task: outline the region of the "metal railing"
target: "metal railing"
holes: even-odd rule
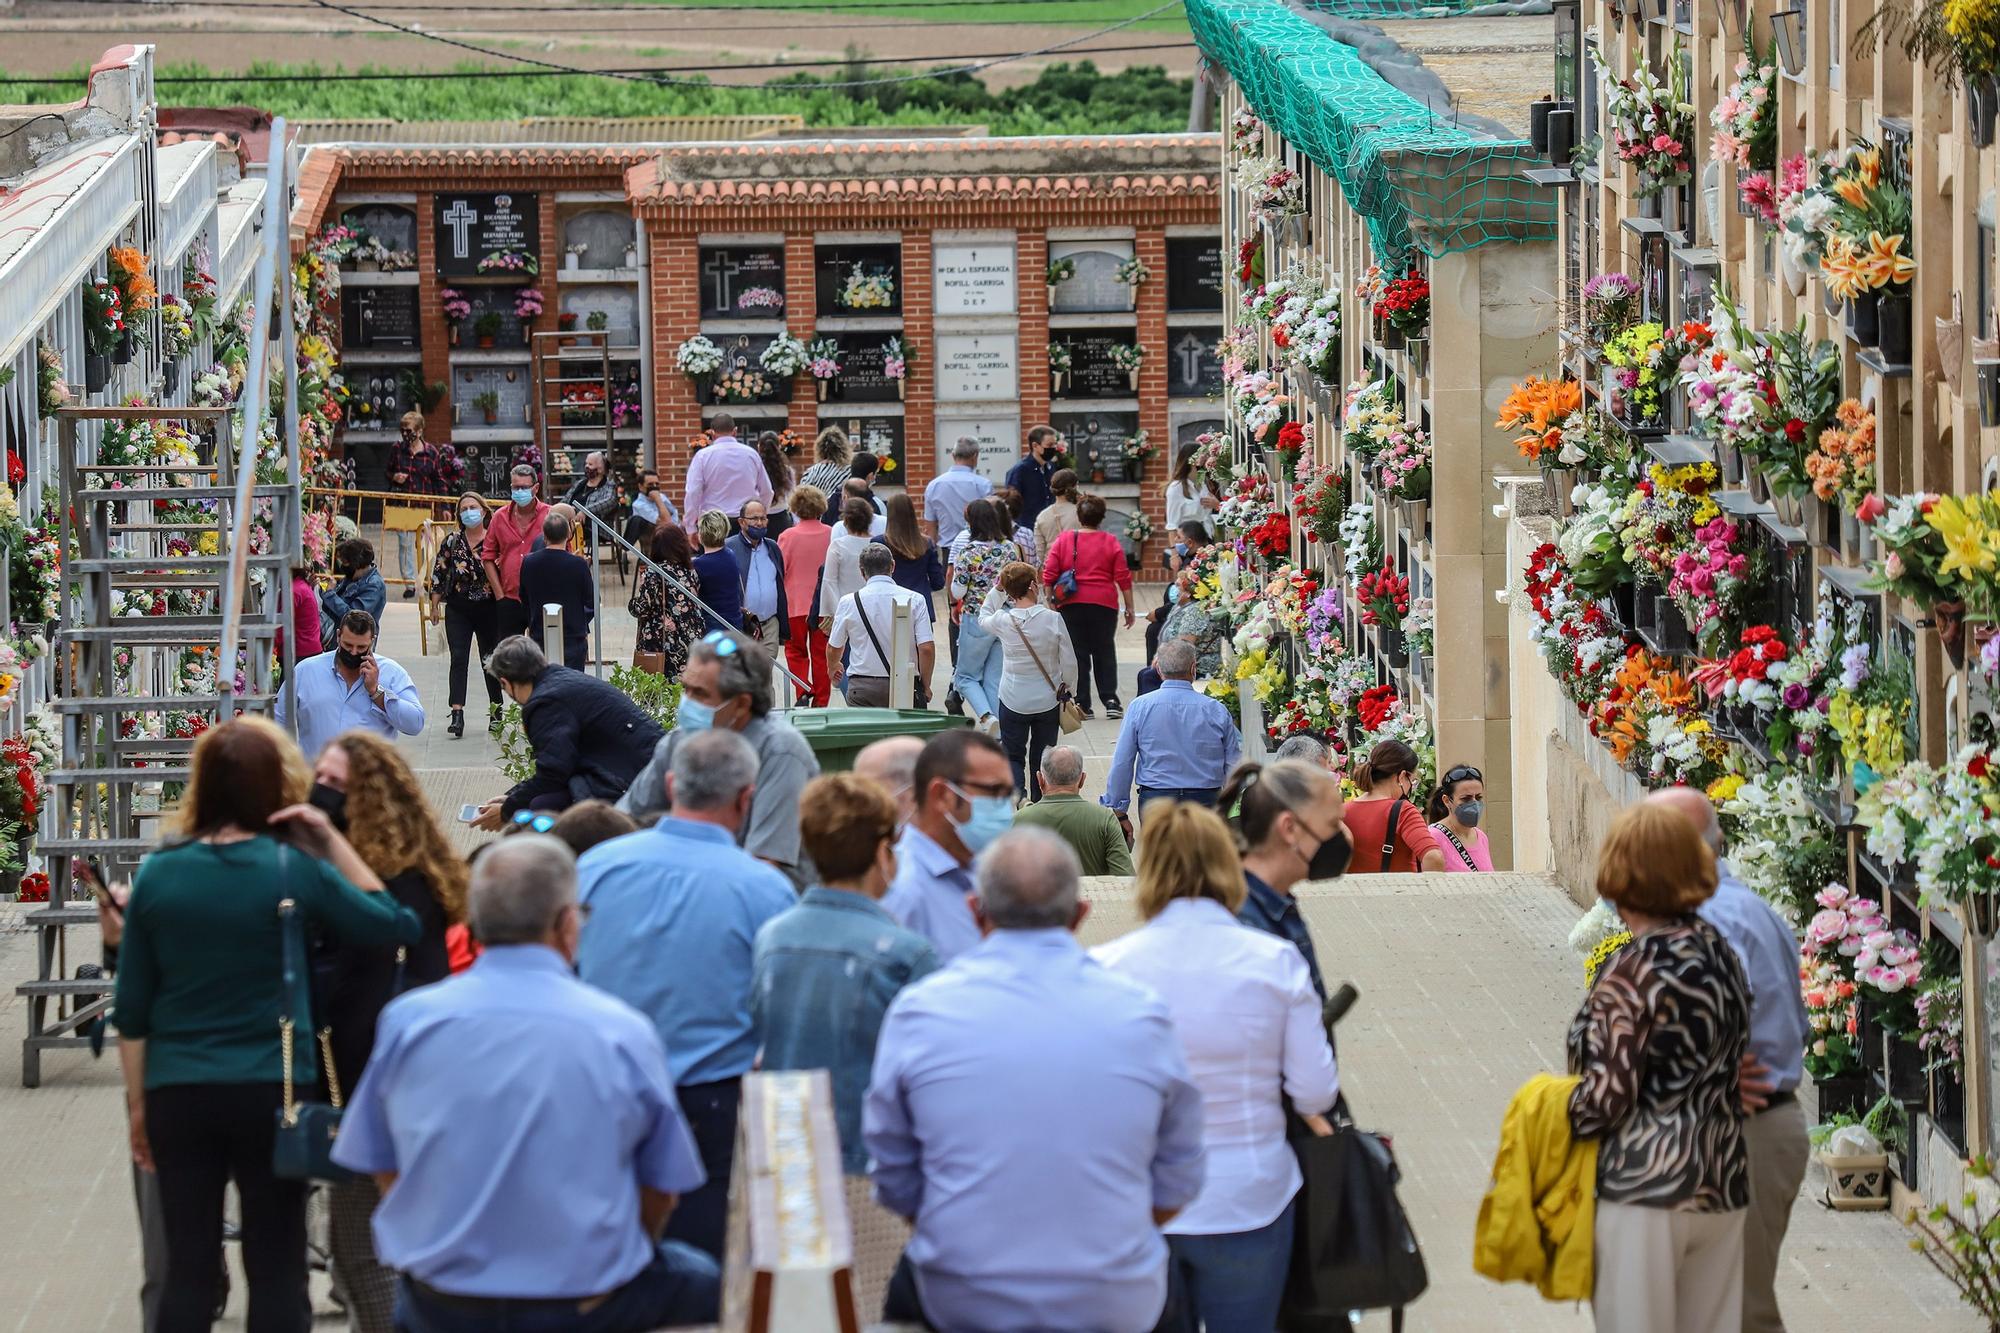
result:
[[[722,619],[699,595],[698,591],[684,582],[675,574],[654,561],[627,538],[593,512],[580,506],[572,506],[577,514],[588,522],[589,558],[594,576],[598,567],[597,535],[600,530],[619,548],[630,554],[643,570],[656,574],[686,595],[705,616],[717,622]],[[789,697],[782,701],[784,707],[792,707],[798,695],[809,690],[808,683],[790,671],[774,651],[770,654],[773,666],[783,677]],[[594,648],[593,659],[601,668],[603,661],[603,611],[601,587],[598,588],[599,605],[593,619]]]
[[[286,483],[291,489],[290,505],[299,505],[300,465],[297,413],[297,333],[293,316],[290,228],[288,214],[290,164],[284,117],[272,120],[260,251],[254,276],[252,325],[248,337],[248,360],[241,399],[235,500],[229,514],[229,562],[221,586],[221,624],[216,675],[219,721],[227,721],[235,688],[234,666],[247,574],[258,453],[267,406],[273,414],[277,436],[286,453]],[[296,634],[284,635],[283,688],[286,716],[296,718],[294,703]],[[270,404],[268,364],[275,318],[283,393],[282,401]],[[297,542],[302,526],[296,522],[273,525]]]

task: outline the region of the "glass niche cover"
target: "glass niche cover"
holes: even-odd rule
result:
[[[815,291],[817,316],[832,318],[874,318],[899,316],[902,310],[901,253],[899,243],[824,245],[815,251]]]
[[[1053,241],[1048,244],[1049,266],[1049,308],[1052,314],[1125,312],[1135,309],[1135,286],[1131,285],[1134,248],[1132,240],[1109,239],[1059,242]]]
[[[782,319],[786,305],[785,254],[782,244],[702,246],[699,252],[698,285],[703,319]]]

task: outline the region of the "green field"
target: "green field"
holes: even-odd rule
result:
[[[508,70],[473,64],[458,67],[480,78],[451,79],[412,74],[377,80],[342,82],[327,79],[344,71],[312,65],[258,65],[242,75],[220,76],[198,65],[172,64],[160,68],[159,99],[163,105],[207,106],[250,105],[290,117],[327,118],[387,117],[402,120],[482,120],[554,115],[614,117],[799,113],[812,126],[981,123],[997,134],[1172,132],[1185,127],[1192,81],[1170,77],[1159,67],[1135,67],[1106,76],[1088,62],[1050,66],[1031,84],[993,91],[970,76],[922,79],[858,91],[818,87],[852,77],[882,78],[906,71],[879,65],[795,75],[758,88],[669,88],[594,76],[507,77]],[[75,88],[10,82],[0,70],[0,102],[59,102],[75,97]],[[398,73],[365,66],[354,73]],[[192,83],[165,82],[176,77],[200,79]]]

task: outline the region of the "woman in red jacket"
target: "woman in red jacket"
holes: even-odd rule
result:
[[[1049,546],[1043,569],[1043,580],[1068,629],[1076,656],[1078,680],[1077,701],[1087,719],[1094,716],[1090,696],[1092,668],[1108,719],[1122,718],[1115,641],[1121,598],[1125,627],[1135,623],[1133,579],[1120,539],[1100,529],[1107,510],[1101,497],[1085,494],[1077,500],[1078,528],[1059,535]]]

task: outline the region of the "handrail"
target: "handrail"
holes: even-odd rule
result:
[[[624,548],[645,569],[658,575],[681,591],[707,616],[719,622],[722,618],[700,598],[699,594],[664,567],[658,564],[596,514],[581,506],[572,506],[580,516],[589,520],[592,539],[592,566],[596,566],[595,535],[600,528],[619,546]],[[772,653],[772,663],[791,683],[797,693],[809,692],[808,683],[793,673]],[[598,645],[597,659],[602,660],[602,615],[595,618]]]
[[[256,265],[244,387],[239,401],[241,424],[234,507],[230,517],[229,563],[222,584],[219,648],[215,672],[219,721],[227,721],[235,688],[235,650],[241,622],[241,606],[246,583],[257,457],[269,393],[267,365],[273,318],[283,334],[282,369],[287,398],[295,398],[291,292],[290,288],[288,150],[285,118],[275,117],[270,128],[261,251]],[[295,487],[299,479],[296,437],[280,406],[275,424],[288,456],[288,479]],[[284,635],[285,691],[293,690],[294,634]],[[278,531],[287,532],[291,525],[277,524]]]

